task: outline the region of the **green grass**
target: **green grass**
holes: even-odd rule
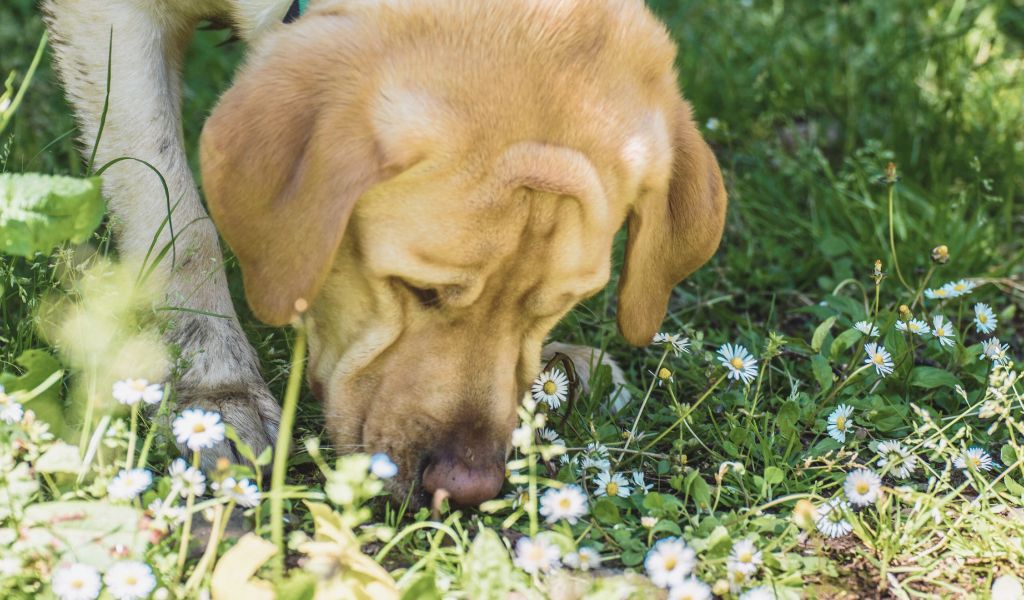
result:
[[[834,3],[767,1],[716,3],[651,0],[678,42],[680,83],[722,165],[731,199],[726,233],[716,258],[676,290],[663,330],[683,332],[693,340],[691,354],[667,357],[660,348],[632,349],[616,334],[614,282],[571,313],[551,334],[554,340],[598,346],[621,363],[633,388],[634,401],[622,411],[609,410],[604,379],[566,415],[564,407],[549,419],[574,454],[592,441],[609,446],[615,470],[643,469],[655,493],[612,499],[593,497],[595,473],[540,462],[535,478],[581,483],[591,495],[590,515],[571,528],[556,524],[549,535],[567,550],[579,543],[599,548],[610,573],[638,570],[653,540],[680,534],[700,554],[699,576],[710,584],[724,577],[731,543],[752,538],[765,556],[755,582],[776,584],[780,593],[849,597],[880,593],[894,597],[985,596],[995,575],[1021,571],[1024,481],[1020,384],[991,378],[990,362],[977,360],[983,336],[969,328],[974,301],[991,303],[1000,321],[995,334],[1020,357],[1024,192],[1024,7],[1013,0],[987,2],[905,0]],[[323,488],[349,524],[363,523],[358,540],[406,587],[417,585],[421,598],[432,585],[470,591],[489,572],[493,589],[531,585],[479,531],[493,529],[513,540],[531,530],[529,510],[496,504],[494,513],[467,511],[441,514],[441,526],[375,499],[372,514],[358,509],[377,490],[355,474],[366,466],[347,462],[335,470],[300,445],[288,477],[315,497]],[[0,171],[84,174],[70,134],[74,122],[46,63],[0,142]],[[58,285],[58,273],[71,262],[69,249],[31,260],[0,258],[0,359],[4,372],[20,372],[13,360],[26,350],[47,347],[31,318]],[[908,480],[886,475],[879,503],[847,515],[855,531],[837,540],[825,539],[800,519],[800,499],[818,505],[842,490],[845,474],[859,465],[874,468],[877,443],[898,438],[922,460]],[[186,69],[185,110],[190,157],[204,116],[225,86],[243,50],[238,43],[220,47],[225,32],[200,32]],[[43,30],[30,0],[13,0],[0,8],[0,74],[25,71]],[[273,391],[283,398],[290,367],[293,333],[257,324],[245,311],[237,269],[230,270],[233,293]],[[941,312],[955,324],[958,345],[948,350],[892,331],[903,303],[921,318]],[[846,332],[860,319],[875,320],[896,362],[895,373],[882,379],[861,367],[863,341]],[[743,344],[759,359],[759,375],[750,387],[725,379],[713,352],[724,342]],[[981,284],[969,297],[943,305],[920,298],[919,290],[963,277]],[[993,471],[963,473],[950,464],[969,444],[984,447],[999,464]],[[826,418],[839,403],[853,406],[856,429],[842,445],[826,435]],[[323,434],[319,411],[304,390],[297,421],[297,439]],[[290,524],[311,534],[313,517],[302,505],[289,499]],[[323,470],[332,482],[352,480],[359,500],[339,502],[338,488],[324,487]],[[886,163],[899,168],[890,221]],[[151,461],[158,469],[170,459],[162,433]],[[949,264],[933,265],[930,250],[941,243],[949,247]],[[674,379],[659,387],[651,375],[664,360]],[[97,493],[57,480],[56,489],[86,497]],[[902,274],[912,289],[902,286],[893,264],[890,226]],[[875,258],[884,264],[876,309]],[[620,453],[634,421],[642,435]],[[99,482],[112,475],[109,465],[93,474]],[[651,530],[640,523],[643,516],[660,519]],[[258,519],[269,538],[265,507]],[[302,555],[297,537],[290,556]],[[159,551],[150,560],[160,572]]]

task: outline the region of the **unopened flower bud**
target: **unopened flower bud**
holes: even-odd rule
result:
[[[943,244],[944,245],[939,245],[932,249],[931,253],[931,257],[934,262],[938,264],[946,264],[950,258],[949,254],[949,250],[947,246]]]
[[[807,530],[813,529],[815,525],[815,520],[817,512],[813,503],[806,499],[802,499],[797,502],[792,515],[793,522],[800,528]]]
[[[913,317],[909,307],[905,304],[899,305],[899,312],[901,320],[909,320]]]
[[[717,596],[724,596],[729,593],[730,589],[729,583],[724,579],[718,579],[715,583],[712,589],[713,594]]]

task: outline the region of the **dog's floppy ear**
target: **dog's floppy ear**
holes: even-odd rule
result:
[[[674,155],[671,179],[667,195],[650,193],[638,199],[628,219],[628,238],[624,263],[619,285],[618,326],[624,338],[633,345],[641,346],[649,343],[664,319],[672,288],[707,261],[716,251],[723,231],[726,206],[726,193],[718,164],[711,150],[701,136],[693,122],[688,104],[679,98],[676,109],[670,117],[674,122],[672,141]]]
[[[357,198],[377,180],[379,172],[372,137],[349,91],[327,74],[338,70],[337,61],[323,48],[314,48],[301,42],[294,55],[271,54],[245,69],[222,99],[205,125],[201,141],[201,162],[204,191],[212,217],[240,263],[248,302],[257,318],[271,325],[284,325],[294,317],[296,300],[313,301],[329,272]]]

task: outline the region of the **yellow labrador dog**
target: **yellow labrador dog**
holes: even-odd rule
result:
[[[66,89],[80,119],[83,141],[91,152],[105,101],[108,41],[113,39],[109,112],[97,153],[99,163],[122,155],[145,159],[163,172],[171,191],[177,260],[171,268],[171,304],[192,309],[177,316],[171,339],[182,347],[190,365],[177,386],[182,403],[217,410],[258,450],[275,435],[279,409],[259,376],[255,355],[241,332],[227,291],[217,233],[205,214],[187,166],[181,131],[179,70],[192,31],[202,19],[228,20],[251,46],[246,64],[205,125],[201,143],[202,183],[213,222],[240,262],[249,304],[258,318],[271,325],[285,325],[307,304],[311,331],[310,384],[324,404],[328,429],[339,448],[388,453],[400,467],[392,492],[447,490],[458,504],[475,504],[498,493],[517,404],[538,370],[545,334],[578,302],[602,289],[610,279],[612,238],[625,222],[629,241],[619,287],[618,324],[626,341],[647,344],[664,318],[671,288],[711,257],[721,236],[727,197],[716,160],[694,125],[690,107],[679,95],[671,38],[640,0],[313,0],[300,19],[283,24],[291,0],[46,0],[45,8]],[[124,255],[145,253],[167,212],[161,182],[148,169],[125,162],[108,172],[105,184]]]

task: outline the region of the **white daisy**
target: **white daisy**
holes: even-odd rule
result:
[[[652,582],[657,586],[663,588],[681,585],[685,578],[691,574],[696,564],[696,553],[679,538],[667,538],[657,542],[648,553],[644,562],[645,569]]]
[[[951,347],[955,345],[955,332],[952,327],[952,324],[941,315],[936,315],[933,319],[932,335],[944,346]]]
[[[107,490],[109,498],[116,500],[131,500],[135,498],[149,487],[152,483],[152,475],[148,470],[139,468],[129,470],[125,469],[120,471],[108,485]]]
[[[741,540],[734,544],[728,561],[730,569],[734,568],[749,574],[755,573],[762,562],[762,554],[751,540]]]
[[[376,453],[371,456],[370,471],[373,475],[381,479],[389,479],[395,476],[398,472],[398,468],[385,453]]]
[[[130,406],[138,404],[140,401],[149,404],[155,404],[161,402],[163,395],[163,390],[161,385],[157,383],[151,384],[145,379],[126,379],[114,383],[112,389],[113,398],[122,404]]]
[[[980,333],[990,333],[995,330],[998,323],[997,318],[992,310],[987,304],[982,303],[978,303],[973,306],[975,314],[974,322],[977,328]]]
[[[190,494],[194,496],[202,496],[206,490],[206,476],[198,469],[191,466],[182,458],[177,458],[172,463],[169,469],[169,473],[172,478],[172,483],[179,488],[179,492],[182,497],[186,497]]]
[[[607,471],[610,467],[609,453],[607,447],[598,442],[591,442],[585,447],[580,464],[581,468],[585,470],[591,469],[603,471]]]
[[[531,387],[531,393],[534,400],[538,402],[544,402],[552,409],[556,409],[560,407],[561,403],[566,400],[568,393],[568,378],[561,370],[555,369],[551,369],[541,374],[533,383]]]
[[[653,488],[653,484],[646,482],[643,472],[639,470],[634,470],[631,475],[631,481],[635,489],[644,493],[648,492]]]
[[[512,431],[511,442],[512,446],[523,451],[525,451],[532,443],[533,432],[528,424],[524,423]]]
[[[683,353],[689,353],[690,340],[680,334],[672,334],[662,332],[655,335],[651,344],[660,345],[671,350],[677,356]]]
[[[877,451],[879,458],[876,465],[883,470],[887,468],[889,473],[896,477],[903,478],[907,478],[916,470],[918,458],[903,446],[899,441],[892,440],[878,443]]]
[[[940,300],[955,297],[948,285],[935,289],[926,289],[923,294],[929,299],[936,299]]]
[[[989,453],[977,446],[974,446],[969,448],[954,460],[953,466],[966,472],[971,469],[979,471],[990,471],[993,467],[993,461]]]
[[[565,442],[562,440],[557,432],[550,428],[544,428],[538,429],[537,433],[539,438],[547,445],[560,445],[564,446]]]
[[[714,131],[718,129],[720,125],[720,121],[715,117],[711,117],[706,121],[705,126],[709,131]]]
[[[651,529],[657,524],[658,520],[656,517],[650,516],[642,516],[641,519],[641,524],[644,528]]]
[[[80,563],[76,563],[68,566],[60,567],[53,573],[51,583],[53,593],[61,600],[93,600],[98,597],[101,587],[101,580],[98,571],[92,566]]]
[[[172,504],[165,504],[162,498],[156,498],[148,505],[147,510],[150,515],[156,520],[158,520],[173,524],[183,520],[186,512],[186,508]]]
[[[741,568],[741,565],[729,561],[727,564],[727,578],[729,585],[730,591],[735,594],[738,593],[751,578],[751,574]]]
[[[576,485],[566,485],[559,489],[550,489],[540,498],[540,514],[545,517],[548,524],[563,519],[572,524],[576,524],[579,518],[583,517],[587,512],[587,499],[581,488]]]
[[[739,600],[776,600],[776,595],[768,586],[758,586],[747,591],[740,595]]]
[[[878,499],[881,491],[881,478],[875,473],[868,469],[858,469],[849,473],[845,479],[844,490],[850,503],[856,506],[866,506],[872,504]]]
[[[156,586],[156,580],[149,566],[143,563],[134,561],[121,561],[111,566],[103,577],[103,581],[107,587],[107,592],[117,600],[141,600],[148,597]]]
[[[529,498],[529,490],[523,486],[518,486],[506,495],[504,499],[512,501],[512,508],[515,509],[525,505]]]
[[[566,566],[583,571],[588,571],[596,569],[600,567],[602,559],[597,550],[589,547],[580,547],[577,552],[570,553],[563,558],[563,562]]]
[[[0,420],[10,424],[17,423],[21,421],[24,415],[23,407],[20,403],[16,401],[13,395],[5,392],[4,387],[0,384]]]
[[[827,431],[828,435],[840,443],[845,443],[846,435],[852,431],[854,421],[851,416],[853,411],[853,407],[848,405],[842,404],[837,407],[829,416],[827,422]]]
[[[881,344],[869,343],[864,346],[867,356],[865,360],[865,364],[874,367],[877,374],[883,377],[892,373],[894,369],[894,364],[889,353]]]
[[[239,506],[246,507],[254,507],[260,503],[260,494],[259,490],[255,484],[246,479],[237,480],[231,477],[227,477],[220,482],[214,482],[211,487],[221,496],[228,498],[236,502]]]
[[[896,326],[897,330],[911,333],[913,335],[923,336],[931,332],[928,325],[925,321],[918,319],[912,319],[908,321],[897,321]]]
[[[994,365],[999,364],[1004,365],[1009,363],[1010,359],[1007,355],[1009,348],[1009,344],[1002,344],[999,339],[992,337],[982,343],[982,352],[978,360],[983,360],[987,359],[992,361]]]
[[[874,337],[879,335],[879,328],[866,321],[858,321],[853,326],[856,330],[867,336],[871,336]]]
[[[620,473],[612,473],[608,471],[603,471],[596,476],[595,481],[596,485],[595,496],[607,496],[612,497],[616,496],[623,497],[628,497],[630,493],[629,483],[625,476]]]
[[[729,371],[729,379],[742,380],[745,384],[750,384],[757,375],[757,360],[753,358],[745,347],[726,343],[718,350],[719,360]]]
[[[846,519],[846,512],[849,508],[848,504],[841,498],[836,496],[817,507],[816,522],[816,526],[819,531],[826,536],[832,538],[836,538],[844,536],[852,531],[852,526]]]
[[[560,563],[560,552],[557,546],[549,542],[544,538],[530,538],[524,536],[516,542],[516,556],[514,564],[524,571],[531,574],[550,571],[558,567]]]
[[[21,573],[24,565],[21,559],[15,556],[8,556],[0,559],[0,579],[14,577]]]
[[[946,289],[951,297],[957,297],[969,294],[976,288],[976,284],[971,281],[965,279],[961,279],[956,282],[950,282],[944,285],[942,289]]]
[[[694,577],[688,577],[679,584],[671,588],[668,596],[668,600],[710,600],[711,596],[711,587]]]
[[[175,419],[172,425],[173,433],[179,444],[185,444],[190,450],[195,451],[209,448],[224,440],[225,428],[219,413],[206,411],[199,409],[188,409],[183,411],[179,417]]]

